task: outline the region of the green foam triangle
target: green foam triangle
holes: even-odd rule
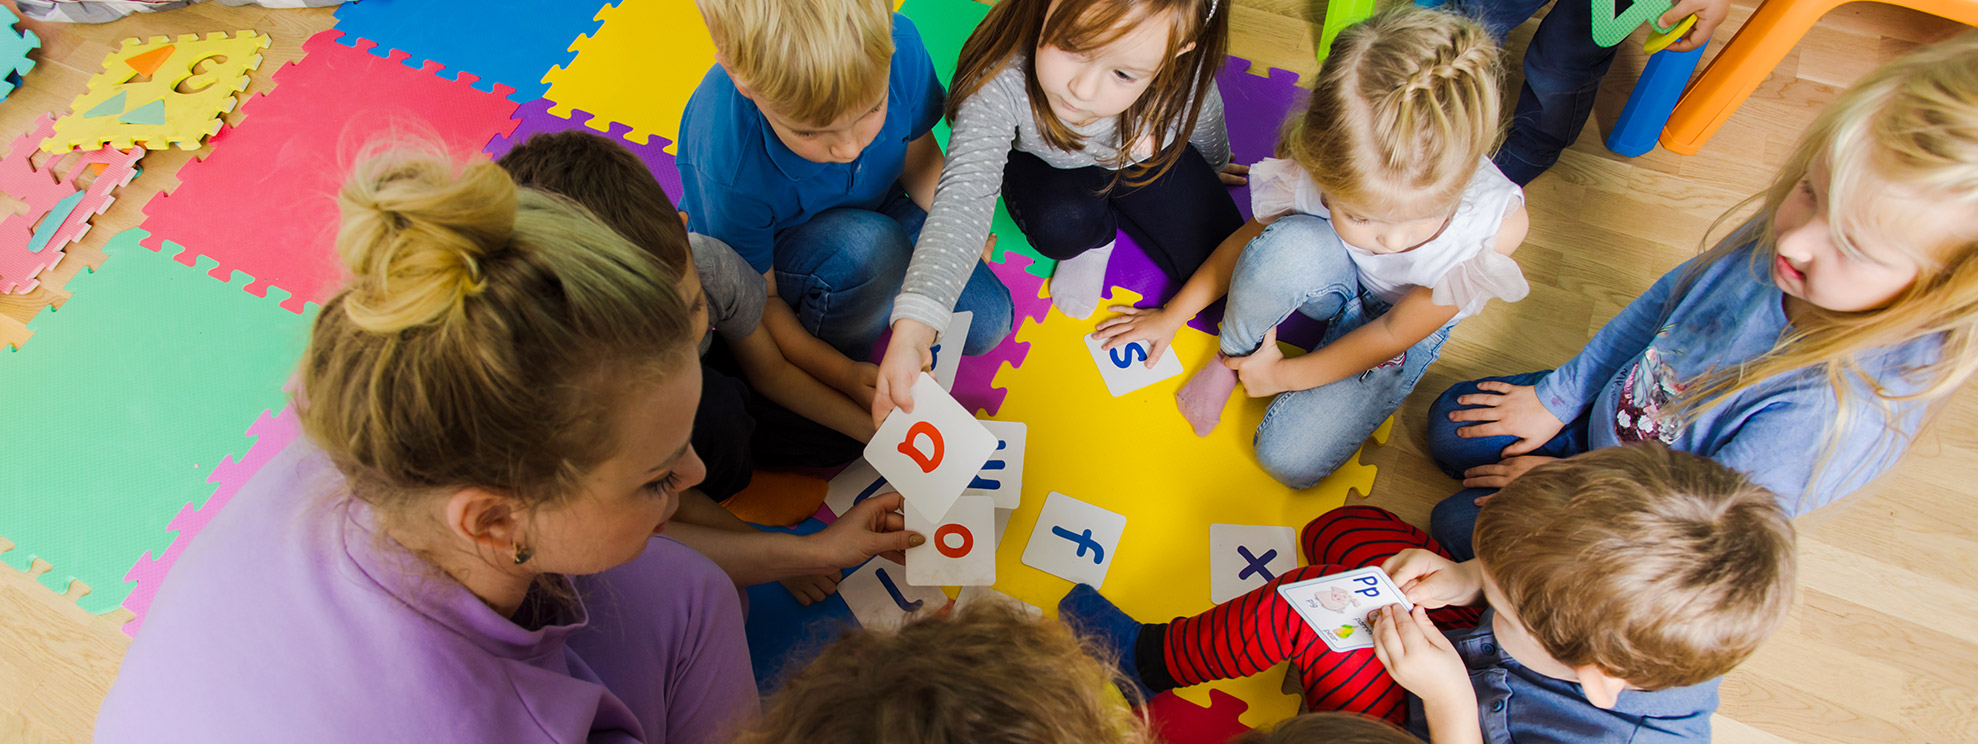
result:
[[[83,114],[83,118],[97,118],[122,114],[126,105],[126,95],[124,91],[119,91],[109,99],[99,104]]]
[[[162,125],[166,123],[165,108],[163,100],[159,99],[132,110],[122,115],[118,120],[121,123],[139,125]]]

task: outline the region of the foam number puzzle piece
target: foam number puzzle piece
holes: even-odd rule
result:
[[[1045,501],[1022,557],[1022,563],[1072,582],[1088,584],[1102,589],[1127,521],[1125,516],[1053,491]]]
[[[7,96],[11,91],[22,83],[24,75],[33,69],[36,63],[28,54],[41,47],[41,41],[33,31],[14,27],[21,20],[10,8],[0,7],[0,39],[0,71],[4,71],[0,76],[0,98]]]
[[[1221,604],[1261,586],[1296,567],[1299,562],[1296,528],[1284,526],[1271,526],[1212,524],[1210,528],[1210,542],[1211,602]]]
[[[248,116],[240,126],[222,133],[211,156],[188,164],[179,172],[181,187],[146,204],[146,227],[154,236],[147,246],[166,239],[184,244],[183,264],[202,254],[218,261],[223,269],[244,271],[258,279],[256,287],[278,287],[294,295],[284,306],[298,312],[305,302],[325,302],[340,282],[341,265],[333,245],[338,219],[334,196],[349,171],[352,156],[372,140],[415,131],[452,152],[478,152],[496,135],[512,132],[514,107],[498,84],[496,94],[474,90],[468,73],[452,81],[437,78],[438,64],[415,70],[400,63],[402,52],[385,59],[337,43],[338,31],[318,33],[303,44],[306,57],[274,73],[275,89],[246,103]]]
[[[882,556],[871,559],[840,582],[838,592],[862,626],[869,629],[893,629],[916,617],[937,612],[948,604],[949,598],[939,587],[914,586],[906,581],[904,566]]]
[[[1043,611],[1036,606],[1015,599],[986,586],[962,586],[954,599],[953,612],[959,612],[976,603],[999,603],[1016,607],[1033,619],[1042,619]]]
[[[1591,28],[1593,40],[1601,47],[1612,47],[1625,40],[1637,27],[1655,20],[1674,6],[1673,0],[1634,0],[1625,11],[1618,10],[1621,0],[1589,0],[1592,4]]]
[[[989,496],[961,496],[943,517],[929,517],[909,501],[904,510],[905,529],[921,534],[926,540],[923,545],[905,550],[907,582],[917,586],[985,586],[995,582],[994,502]]]
[[[962,356],[961,349],[973,322],[972,311],[953,312],[948,326],[929,349],[932,359],[931,374],[944,390],[952,391]]]
[[[361,38],[377,41],[381,48],[398,48],[412,55],[408,60],[429,60],[480,76],[482,90],[491,90],[490,83],[511,85],[510,99],[522,103],[540,98],[548,89],[541,77],[554,66],[568,64],[572,57],[571,40],[598,29],[597,12],[608,3],[603,0],[564,0],[548,3],[490,3],[486,0],[366,0],[338,7],[336,27],[353,40]]]
[[[865,460],[926,514],[946,514],[995,450],[997,439],[942,389],[932,377],[922,372],[911,390],[915,411],[894,410],[882,424],[865,449]]]
[[[135,637],[156,594],[173,565],[190,543],[248,481],[301,435],[301,424],[292,408],[284,408],[279,415],[265,413],[247,429],[247,436],[257,439],[245,455],[237,460],[231,455],[224,457],[206,482],[218,485],[198,509],[189,503],[182,507],[165,529],[178,533],[169,548],[155,558],[148,550],[125,575],[124,580],[135,585],[122,604],[136,616],[120,628],[128,635]]]
[[[535,134],[575,130],[596,131],[592,114],[582,110],[571,110],[566,118],[549,112],[555,103],[546,99],[536,99],[523,104],[513,114],[517,124],[512,134],[495,136],[483,151],[497,160]],[[638,142],[629,138],[631,127],[617,122],[605,122],[604,135],[614,138],[643,161],[671,200],[678,204],[683,198],[681,179],[674,156],[666,152],[669,140],[654,135]]]
[[[552,67],[541,79],[549,86],[545,97],[557,102],[557,113],[573,108],[590,111],[602,119],[627,124],[635,136],[656,135],[671,141],[679,140],[679,124],[691,94],[715,64],[713,44],[695,4],[673,0],[652,0],[644,2],[624,2],[599,9],[594,18],[600,22],[596,33],[579,36],[568,45],[575,54],[567,66]],[[640,91],[640,95],[625,95],[632,88]]]
[[[1056,490],[1128,517],[1133,526],[1120,540],[1106,579],[1106,596],[1137,618],[1162,619],[1196,614],[1209,607],[1209,524],[1300,525],[1347,500],[1351,492],[1369,493],[1377,469],[1354,458],[1310,490],[1293,490],[1272,479],[1256,462],[1252,441],[1269,401],[1232,395],[1222,413],[1223,424],[1205,438],[1196,438],[1170,398],[1184,379],[1168,379],[1134,396],[1111,398],[1093,372],[1091,356],[1082,338],[1093,326],[1050,309],[1044,322],[1020,326],[1016,337],[1029,345],[1022,365],[999,372],[994,383],[1009,390],[997,417],[1029,425],[1023,504],[1013,512],[1009,526],[1012,541],[1034,533],[1045,494]],[[1177,691],[1184,698],[1206,706],[1212,689],[1229,693],[1249,703],[1242,722],[1256,727],[1296,714],[1298,699],[1279,690],[1282,669],[1243,679],[1221,681]],[[1070,587],[1065,580],[1024,564],[1017,550],[1000,551],[996,590],[1050,610]],[[1171,348],[1187,366],[1212,363],[1216,339],[1197,330],[1179,331]],[[1387,436],[1383,428],[1363,447],[1363,456]],[[1124,305],[1140,300],[1129,291],[1114,289]]]
[[[1025,447],[1027,439],[1027,426],[1023,423],[985,420],[981,423],[997,438],[996,449],[982,469],[969,483],[964,493],[994,497],[996,509],[1014,509],[1020,505]]]
[[[1168,351],[1151,369],[1145,365],[1149,352],[1146,342],[1136,341],[1121,345],[1109,350],[1103,348],[1104,342],[1088,334],[1085,341],[1101,377],[1112,396],[1119,397],[1161,381],[1180,375],[1183,371],[1183,366],[1175,354]]]
[[[834,517],[840,517],[859,503],[871,497],[897,491],[867,460],[861,459],[852,463],[829,481],[824,505]]]
[[[223,125],[222,116],[236,107],[235,94],[247,88],[249,73],[261,65],[261,51],[269,46],[269,39],[252,31],[241,31],[231,36],[217,31],[206,36],[153,37],[147,41],[131,38],[105,59],[103,71],[90,80],[89,90],[74,100],[70,113],[56,124],[55,134],[44,141],[41,148],[52,153],[109,146],[125,149],[141,144],[148,149],[164,149],[174,145],[187,150],[198,150],[206,138],[217,133]]]
[[[136,164],[146,151],[141,148],[118,150],[107,146],[93,151],[64,153],[56,156],[40,155],[37,144],[52,133],[53,118],[45,115],[36,120],[35,129],[14,140],[5,159],[0,161],[0,191],[26,204],[26,213],[10,213],[0,220],[0,293],[26,292],[39,286],[38,275],[57,266],[69,245],[85,236],[91,219],[111,206],[115,190],[128,184],[137,174]],[[34,164],[37,157],[46,161],[38,167]],[[83,185],[85,174],[94,179]]]
[[[29,347],[8,357],[0,374],[0,407],[12,421],[34,421],[34,426],[0,426],[0,451],[8,453],[0,481],[0,529],[19,546],[0,559],[25,569],[34,557],[45,558],[56,570],[40,577],[43,584],[61,593],[73,579],[92,588],[77,605],[97,615],[117,608],[133,589],[122,579],[143,554],[163,554],[173,540],[165,528],[186,504],[203,504],[215,491],[207,480],[226,456],[243,457],[252,443],[242,433],[257,416],[285,405],[282,384],[293,374],[315,309],[299,316],[276,308],[282,296],[256,297],[243,290],[252,278],[236,273],[230,283],[209,277],[210,260],[193,269],[175,263],[176,244],[161,253],[142,248],[143,230],[130,230],[110,238],[101,268],[70,280],[71,297],[57,312],[43,313],[31,325],[38,333]]]

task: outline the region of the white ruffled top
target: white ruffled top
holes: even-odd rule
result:
[[[1361,285],[1389,303],[1397,302],[1411,286],[1430,287],[1435,304],[1458,307],[1458,320],[1479,312],[1491,297],[1513,302],[1526,297],[1530,289],[1517,262],[1494,250],[1503,219],[1512,206],[1523,204],[1522,189],[1502,174],[1488,159],[1482,159],[1466,186],[1454,215],[1439,235],[1419,247],[1399,253],[1376,253],[1341,241],[1357,267]],[[1303,213],[1332,222],[1315,181],[1295,161],[1271,158],[1253,165],[1249,174],[1253,215],[1265,223],[1290,214]]]

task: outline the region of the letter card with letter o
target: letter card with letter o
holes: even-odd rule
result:
[[[917,586],[986,586],[995,582],[994,499],[988,496],[965,495],[957,499],[945,516],[932,518],[920,512],[913,502],[907,502],[904,511],[905,528],[923,536],[927,542],[905,550],[907,582]]]

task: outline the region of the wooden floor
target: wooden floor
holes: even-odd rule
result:
[[[1894,475],[1801,523],[1801,593],[1787,628],[1725,682],[1715,733],[1725,742],[1978,742],[1978,429],[1978,394],[1968,389],[1955,399]],[[1574,353],[1597,328],[1660,275],[1697,251],[1707,229],[1724,211],[1763,187],[1803,126],[1837,91],[1877,64],[1918,44],[1947,37],[1962,27],[1889,6],[1855,3],[1829,14],[1699,155],[1683,158],[1664,151],[1627,161],[1599,147],[1600,132],[1591,129],[1555,169],[1527,189],[1533,230],[1517,256],[1534,288],[1529,299],[1513,305],[1498,304],[1463,325],[1402,415],[1393,442],[1376,456],[1381,472],[1371,500],[1419,523],[1435,501],[1455,489],[1422,455],[1420,423],[1427,400],[1456,379],[1554,366]],[[22,574],[0,566],[0,742],[84,742],[128,640],[118,629],[124,616],[91,617]],[[266,76],[298,52],[301,40],[333,21],[327,11],[270,11],[211,4],[99,26],[28,25],[42,35],[41,64],[0,108],[0,132],[11,138],[41,112],[60,111],[123,37],[254,28],[275,38],[251,91],[269,87]],[[140,220],[139,206],[149,195],[174,186],[173,175],[188,155],[169,150],[147,156],[144,174],[98,222],[90,240],[34,295],[0,298],[0,342],[20,338],[20,324],[61,293],[68,275],[103,258],[96,246]],[[1304,74],[1312,73],[1309,0],[1235,0],[1233,54]],[[1595,121],[1612,120],[1643,61],[1632,41],[1617,64]],[[1721,44],[1749,14],[1753,0],[1737,0],[1731,21],[1716,34]],[[1514,61],[1535,24],[1526,24],[1509,41]]]

